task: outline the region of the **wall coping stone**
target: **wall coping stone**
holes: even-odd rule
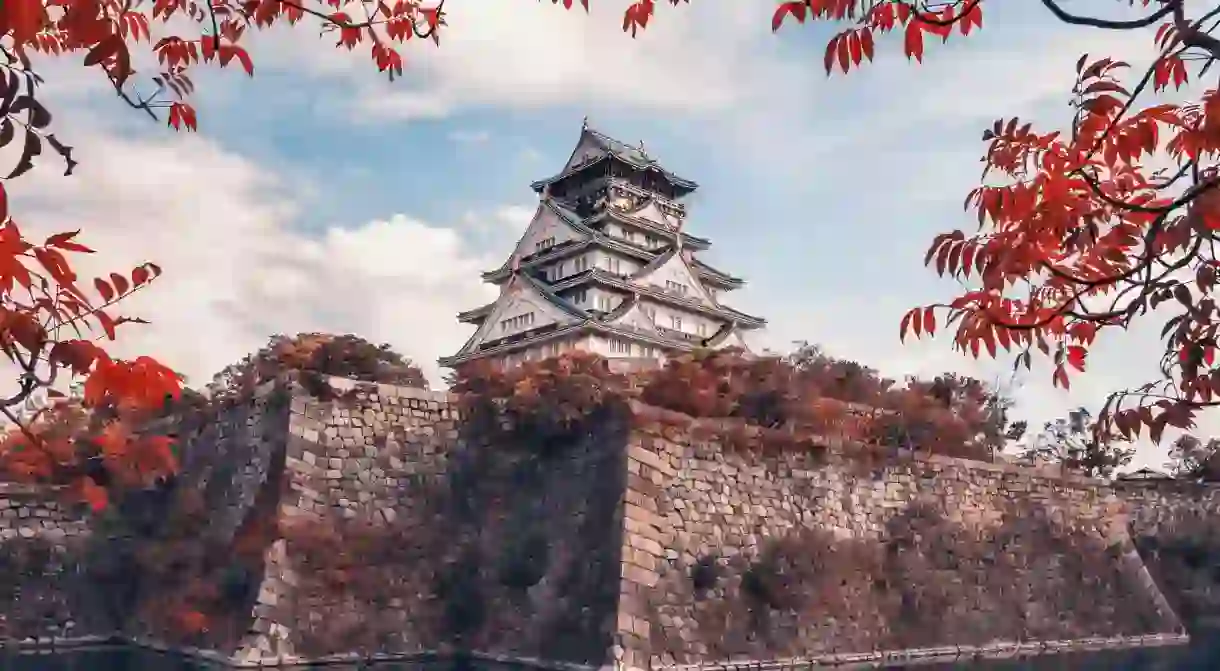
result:
[[[656,671],[772,671],[834,667],[875,667],[881,664],[927,664],[974,660],[992,660],[1060,654],[1187,645],[1191,641],[1186,634],[1160,634],[1143,636],[1024,642],[999,641],[977,646],[964,645],[849,653],[832,653],[815,657],[762,660],[734,660],[725,662],[651,667]],[[591,665],[477,652],[457,653],[431,650],[396,654],[381,653],[365,654],[354,653],[312,658],[281,656],[242,660],[207,649],[170,646],[144,639],[117,639],[101,637],[83,637],[25,646],[23,652],[30,654],[49,653],[85,647],[127,644],[139,648],[200,659],[232,668],[293,668],[339,664],[412,661],[449,660],[459,656],[528,669],[543,669],[549,671],[593,671],[598,668]]]
[[[1157,634],[1141,636],[1105,638],[1096,637],[1061,641],[1036,641],[1024,642],[998,641],[976,646],[965,645],[878,651],[858,653],[832,653],[815,657],[765,660],[739,660],[717,663],[700,663],[685,665],[653,666],[654,671],[775,671],[795,669],[813,669],[825,667],[863,667],[875,668],[880,665],[900,664],[928,664],[958,661],[1037,656],[1042,655],[1187,645],[1191,640],[1186,634]]]
[[[653,671],[782,671],[828,667],[875,667],[885,664],[926,664],[973,660],[992,660],[1045,655],[1188,645],[1191,638],[1185,634],[1155,634],[1142,636],[1018,642],[1012,641],[996,641],[976,646],[958,645],[848,653],[831,653],[814,657],[759,660],[733,660],[724,662],[652,666]],[[89,647],[126,645],[153,651],[195,658],[233,668],[293,668],[366,662],[439,661],[461,657],[529,669],[542,669],[548,671],[599,671],[605,667],[575,663],[472,651],[464,653],[436,650],[425,650],[408,653],[341,654],[314,658],[279,656],[242,660],[208,649],[172,646],[149,639],[130,637],[85,636],[76,638],[13,642],[1,649],[16,647],[26,654],[51,653]]]

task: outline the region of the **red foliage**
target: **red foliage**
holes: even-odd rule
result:
[[[1005,421],[993,407],[998,397],[977,381],[946,375],[929,382],[914,380],[899,388],[865,367],[825,357],[814,347],[804,346],[788,357],[752,357],[735,350],[702,351],[669,360],[662,369],[623,376],[611,372],[605,358],[579,351],[505,370],[479,362],[459,370],[454,390],[461,395],[466,417],[490,410],[493,430],[507,429],[521,437],[538,440],[572,435],[586,419],[613,403],[636,399],[654,406],[699,418],[735,418],[753,426],[843,437],[850,440],[987,459],[1004,437]]]
[[[252,391],[257,386],[275,378],[288,371],[296,371],[313,375],[329,375],[373,383],[382,383],[427,389],[429,385],[421,370],[385,344],[378,346],[357,336],[319,333],[301,333],[291,337],[279,335],[272,337],[266,346],[235,364],[229,366],[215,376],[210,388],[214,397],[228,397]]]
[[[105,508],[114,490],[148,487],[177,471],[177,460],[171,439],[163,435],[133,430],[133,426],[142,423],[130,412],[114,417],[76,401],[60,400],[39,411],[33,419],[16,428],[10,429],[0,440],[0,471],[10,479],[21,482],[63,485],[71,498],[86,503],[96,512]]]
[[[1083,56],[1076,62],[1075,113],[1068,131],[1039,132],[1016,118],[996,121],[985,133],[984,180],[990,172],[1001,180],[983,184],[967,195],[965,208],[975,210],[981,231],[972,236],[957,230],[936,237],[924,262],[967,284],[970,289],[950,302],[914,308],[902,318],[901,334],[935,334],[939,312],[955,329],[954,346],[975,357],[1013,350],[1028,369],[1035,349],[1052,358],[1054,385],[1068,387],[1072,373],[1085,371],[1090,348],[1101,334],[1126,329],[1150,308],[1177,303],[1177,313],[1165,316],[1166,349],[1162,361],[1163,380],[1134,390],[1135,404],[1123,408],[1128,392],[1113,394],[1103,410],[1097,429],[1100,436],[1133,439],[1145,426],[1156,441],[1167,427],[1190,428],[1199,409],[1220,403],[1220,368],[1214,367],[1220,316],[1212,297],[1218,261],[1210,244],[1215,229],[1219,98],[1215,90],[1203,91],[1200,102],[1154,104],[1148,97],[1172,87],[1179,89],[1220,55],[1220,42],[1211,34],[1217,27],[1188,17],[1184,0],[1167,0],[1138,20],[1109,22],[1057,11],[1055,17],[1073,24],[1130,30],[1163,22],[1155,37],[1158,53],[1130,90],[1122,83],[1127,62]],[[948,4],[934,14],[915,2],[875,3],[855,0],[811,0],[783,3],[776,12],[775,28],[787,18],[850,22],[854,26],[830,39],[824,63],[828,72],[837,64],[844,72],[872,57],[872,35],[903,29],[907,57],[922,61],[925,33],[947,41],[955,29],[963,37],[982,27],[982,0]]]
[[[458,370],[453,390],[459,397],[464,417],[491,420],[495,431],[542,441],[570,436],[599,411],[634,395],[628,377],[612,372],[604,358],[583,351],[572,351],[550,359],[530,362],[504,371],[481,361],[472,362]]]

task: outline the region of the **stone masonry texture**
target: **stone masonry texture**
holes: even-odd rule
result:
[[[208,424],[184,428],[184,484],[204,492],[212,538],[232,538],[257,507],[270,504],[283,532],[264,549],[261,574],[238,638],[212,646],[233,662],[271,664],[337,656],[466,651],[626,670],[750,660],[758,662],[880,650],[1169,634],[1211,626],[1220,613],[1213,559],[1220,552],[1219,489],[1185,483],[1107,483],[1052,471],[915,454],[887,454],[861,460],[860,448],[817,437],[793,437],[721,421],[697,420],[643,405],[609,414],[563,445],[499,444],[474,430],[447,393],[330,378],[336,398],[321,401],[289,382],[271,384]],[[75,586],[53,580],[88,559],[73,540],[97,532],[83,512],[56,505],[44,491],[0,489],[0,560],[33,566],[4,591],[3,638],[66,636],[97,620]],[[155,622],[125,622],[124,634],[145,640],[159,638]],[[46,608],[24,608],[35,593]]]

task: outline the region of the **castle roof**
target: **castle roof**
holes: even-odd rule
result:
[[[580,138],[564,169],[552,177],[534,182],[531,186],[535,192],[541,192],[548,186],[606,160],[617,160],[638,170],[653,172],[663,177],[677,189],[687,192],[693,191],[699,187],[696,182],[680,177],[664,168],[640,146],[633,146],[609,136],[590,127],[586,124],[582,129]]]
[[[559,217],[576,235],[577,239],[569,240],[538,251],[517,256],[517,263],[523,268],[559,261],[593,247],[615,251],[645,261],[649,261],[673,247],[672,242],[658,248],[651,249],[609,236],[589,226],[586,222],[600,218],[603,213],[583,220],[572,209],[552,198],[544,197],[539,205]],[[703,280],[723,288],[738,288],[745,284],[743,280],[697,260],[692,262],[695,270]],[[510,275],[513,259],[510,255],[498,268],[481,274],[484,281],[498,283],[505,281]],[[711,246],[707,240],[682,233],[683,247],[699,250]]]

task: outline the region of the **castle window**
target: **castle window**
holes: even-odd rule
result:
[[[538,241],[535,245],[535,252],[539,252],[554,246],[555,244],[555,237],[549,237]]]
[[[577,304],[582,304],[586,302],[588,297],[586,289],[581,289],[571,294],[570,301]]]
[[[501,328],[506,331],[519,329],[527,327],[534,323],[534,313],[530,312],[500,321]]]
[[[597,308],[604,312],[610,312],[613,307],[612,298],[608,296],[597,296]]]
[[[665,285],[668,291],[679,294],[684,295],[687,293],[688,289],[687,285],[667,279]]]
[[[607,258],[607,266],[609,270],[613,273],[620,273],[620,260],[616,258]]]
[[[624,240],[630,243],[634,244],[635,240],[635,235],[634,231],[623,229],[623,236]]]
[[[589,269],[589,261],[586,256],[582,256],[575,259],[574,264],[576,273],[580,273],[585,271]]]
[[[707,327],[706,323],[701,322],[697,324],[697,332],[699,336],[706,337],[707,333]]]
[[[673,315],[675,316],[671,316],[671,325],[672,329],[680,331],[682,330],[682,321],[679,316]]]
[[[630,354],[631,347],[630,343],[624,341],[611,339],[609,342],[609,348],[611,353],[622,354]]]

